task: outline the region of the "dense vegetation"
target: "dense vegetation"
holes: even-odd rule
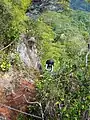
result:
[[[44,65],[46,60],[49,58],[53,58],[55,61],[54,72],[56,72],[51,74],[45,72],[43,79],[41,81],[37,82],[37,88],[39,92],[38,96],[43,106],[45,117],[45,119],[54,120],[60,119],[63,120],[76,120],[87,119],[86,117],[88,113],[89,109],[90,98],[89,94],[90,90],[90,85],[89,78],[90,72],[90,67],[86,68],[85,65],[85,57],[87,50],[87,44],[89,37],[90,26],[89,19],[89,13],[78,11],[71,11],[73,10],[60,13],[53,12],[49,12],[51,11],[45,13],[41,16],[36,24],[40,36],[39,41],[41,38],[42,44],[41,48],[42,48],[43,53],[42,54],[42,64]]]
[[[27,18],[25,14],[25,12],[27,8],[27,7],[30,3],[30,0],[26,0],[28,1],[26,2],[23,0],[21,1],[23,2],[15,1],[17,0],[13,1],[9,1],[8,3],[8,0],[2,0],[4,1],[0,1],[0,19],[1,17],[0,22],[0,27],[1,25],[0,34],[0,43],[3,42],[3,44],[8,44],[10,40],[11,41],[17,39],[18,39],[19,35],[20,35],[21,31],[23,32],[25,28],[24,23],[26,19],[27,21]]]
[[[0,46],[2,50],[2,46],[5,47],[13,41],[17,41],[22,33],[26,33],[26,28],[27,30],[27,35],[32,36],[34,36],[37,40],[38,55],[40,56],[41,61],[43,68],[43,78],[36,80],[37,98],[37,100],[41,103],[43,108],[44,118],[46,120],[84,120],[88,119],[89,115],[90,105],[90,65],[88,63],[88,67],[86,67],[85,62],[85,57],[88,50],[87,47],[87,43],[89,42],[90,32],[90,13],[89,13],[82,11],[77,11],[71,10],[68,6],[68,1],[59,1],[58,5],[59,4],[64,4],[63,11],[59,12],[53,11],[49,11],[47,10],[40,15],[38,19],[34,20],[28,18],[25,14],[27,8],[31,1],[29,0],[25,1],[25,0],[20,1],[20,2],[15,0],[11,1],[5,0],[4,1],[0,1],[0,36]],[[1,70],[5,71],[9,69],[10,65],[10,62],[7,56],[12,48],[11,46],[10,49],[8,47],[8,53],[6,52],[7,50],[2,53],[1,52],[1,57],[0,62]],[[45,61],[50,58],[51,58],[55,60],[54,72],[52,73],[45,71]],[[40,115],[40,111],[39,113],[38,110],[37,106],[34,108],[29,108],[30,112],[35,114]],[[34,118],[29,118],[29,120],[31,120]],[[18,119],[22,119],[24,118],[20,118]]]
[[[28,18],[25,14],[26,11],[28,6],[30,5],[31,0],[26,0],[28,1],[23,0],[21,1],[13,0],[7,1],[9,0],[0,0],[0,68],[2,71],[6,71],[10,68],[11,64],[10,62],[12,58],[11,58],[9,54],[11,52],[9,51],[15,52],[14,50],[15,46],[14,46],[19,39],[19,37],[22,33],[24,34],[27,27],[26,22],[27,20],[28,22]],[[18,54],[15,54],[15,59],[17,59]],[[12,45],[13,43],[13,47]]]

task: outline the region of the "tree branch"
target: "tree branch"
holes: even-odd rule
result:
[[[40,107],[41,114],[42,116],[42,120],[44,120],[44,115],[41,103],[37,102],[29,102],[26,97],[27,96],[23,95],[24,98],[27,103],[32,104],[38,104]]]
[[[5,50],[7,48],[12,45],[15,41],[12,41],[12,42],[3,48],[1,49],[0,50],[1,51]]]
[[[9,109],[23,114],[30,116],[35,118],[42,119],[41,117],[27,113],[17,109],[6,105],[5,104],[1,104],[0,102],[0,105]]]

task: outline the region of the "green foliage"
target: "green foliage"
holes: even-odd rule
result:
[[[9,62],[8,61],[4,61],[2,62],[0,67],[2,71],[6,71],[9,70],[10,66],[11,66]]]
[[[7,6],[5,5],[3,1],[0,1],[0,42],[1,42],[5,39],[6,35],[6,33],[8,30],[11,23],[12,17],[11,12]]]
[[[45,68],[45,64],[46,60],[51,58],[54,59],[55,63],[54,68],[54,73],[49,73],[45,70],[44,72],[42,80],[36,81],[36,85],[38,94],[37,93],[37,98],[42,104],[46,120],[55,120],[59,119],[66,120],[78,120],[82,119],[82,117],[85,111],[89,109],[90,102],[90,97],[89,93],[90,89],[89,83],[90,84],[89,80],[90,72],[90,67],[89,65],[86,72],[85,63],[85,52],[81,55],[80,53],[82,49],[82,48],[86,48],[86,42],[88,41],[90,32],[90,13],[83,12],[70,10],[67,10],[67,6],[69,1],[59,1],[61,5],[62,4],[66,6],[66,11],[60,13],[48,11],[42,14],[39,19],[34,22],[33,20],[28,21],[28,17],[26,17],[25,12],[30,2],[30,0],[18,0],[20,1],[15,0],[11,1],[5,0],[4,1],[0,1],[0,9],[1,7],[0,14],[0,25],[1,29],[0,34],[0,41],[3,45],[4,47],[12,41],[17,40],[22,32],[26,32],[27,38],[33,36],[36,38],[37,42],[38,54],[40,55],[43,68]],[[0,53],[0,69],[3,71],[8,71],[12,64],[16,66],[20,65],[20,59],[17,53],[12,53],[8,54],[4,53]],[[30,109],[31,113],[35,112],[35,108]],[[24,118],[21,116],[17,119],[21,120]],[[27,25],[28,27],[27,31],[26,31]],[[37,111],[36,113],[40,115]]]
[[[85,25],[84,20],[82,25],[78,24],[79,21],[76,22],[73,14],[76,14],[72,11],[69,11],[71,12],[67,15],[64,11],[63,13],[52,12],[48,11],[50,12],[44,12],[46,13],[42,14],[38,21],[36,22],[34,30],[35,30],[34,36],[35,34],[37,39],[38,37],[38,43],[40,43],[39,46],[40,46],[39,51],[43,51],[40,54],[43,67],[44,69],[45,67],[45,62],[46,60],[51,58],[55,60],[55,64],[54,68],[55,72],[60,66],[63,60],[71,59],[70,60],[72,61],[74,58],[76,59],[80,52],[83,47],[85,48],[86,47],[86,43],[88,40],[89,36],[89,32],[85,30],[87,30],[87,29]],[[78,16],[78,11],[77,14],[76,12],[77,16]],[[82,15],[84,14],[80,15],[83,17]],[[75,57],[74,56],[75,54]],[[59,61],[60,60],[62,61]]]
[[[51,42],[54,38],[54,33],[51,28],[51,27],[47,25],[42,21],[38,20],[36,24],[37,24],[37,29],[36,29],[38,32],[39,37],[40,36],[43,41],[50,41]]]
[[[21,114],[19,114],[17,118],[17,120],[24,120],[24,116]]]
[[[90,2],[90,0],[85,0],[86,2]]]
[[[28,20],[28,17],[26,17],[25,12],[27,8],[31,1],[32,0],[26,0],[28,1],[22,0],[23,1],[19,0],[20,1],[15,0],[11,1],[5,0],[4,1],[0,1],[0,29],[1,27],[0,32],[0,40],[1,44],[5,46],[9,44],[10,42],[14,40],[18,40],[19,39],[19,35],[23,32],[24,32],[26,28],[25,21]]]
[[[12,65],[16,67],[18,70],[21,66],[21,64],[22,64],[18,53],[16,52],[11,53],[7,54],[4,52],[0,52],[0,70],[4,72],[9,70],[10,69]]]
[[[54,59],[55,63],[54,70],[56,71],[61,65],[62,61],[65,62],[63,61],[68,61],[68,59],[71,61],[73,61],[73,59],[77,59],[77,57],[79,54],[81,50],[81,49],[86,47],[86,42],[88,41],[89,37],[89,25],[88,21],[89,21],[88,17],[90,16],[88,12],[86,15],[86,12],[82,12],[70,10],[71,11],[65,12],[67,11],[60,13],[49,11],[48,11],[42,14],[38,21],[35,21],[35,24],[32,20],[31,24],[27,25],[29,26],[29,30],[28,34],[32,36],[35,36],[37,40],[38,44],[38,46],[37,46],[39,50],[37,51],[41,51],[43,52],[39,52],[40,58],[41,56],[41,60],[43,67],[44,69],[45,67],[45,62],[46,60],[51,58]],[[59,61],[60,59],[61,61]]]
[[[24,34],[27,28],[26,20],[27,22],[28,20],[28,18],[25,13],[26,13],[27,8],[30,4],[31,0],[8,0],[10,1],[6,0],[0,0],[0,48],[4,48],[5,47],[13,41],[13,44],[15,44],[15,42],[19,40],[19,38],[22,33]],[[1,65],[0,69],[3,71],[5,71],[9,70],[9,69],[11,65],[11,59],[8,58],[9,55],[8,55],[10,51],[9,51],[11,47],[12,46],[8,47],[3,51],[6,51],[6,53],[1,55],[1,52],[0,54],[1,58],[0,59],[0,67]],[[16,66],[20,65],[19,64],[19,59],[18,55],[14,54],[16,55],[14,59],[13,64],[15,63]],[[15,47],[14,45],[13,47]]]
[[[14,53],[11,53],[7,56],[9,56],[9,60],[11,64],[12,65],[16,67],[18,69],[20,69],[22,65],[22,62],[21,62],[19,54],[16,52],[12,52]]]
[[[38,93],[37,97],[39,101],[41,101],[46,120],[55,120],[59,119],[64,120],[81,120],[84,116],[85,111],[89,111],[89,99],[90,83],[89,79],[90,73],[90,67],[88,64],[88,68],[85,68],[85,59],[86,51],[82,54],[79,53],[85,48],[86,50],[86,44],[89,38],[89,28],[90,30],[89,21],[89,13],[81,12],[70,11],[70,13],[65,12],[61,13],[51,12],[50,11],[43,14],[42,15],[39,19],[39,24],[37,24],[37,29],[36,27],[37,34],[39,37],[39,41],[41,44],[41,48],[38,50],[42,50],[41,59],[44,68],[45,62],[47,59],[52,58],[55,60],[54,72],[53,73],[49,73],[45,71],[44,72],[42,80],[36,81],[36,84]],[[46,31],[48,37],[46,37],[46,34],[41,34]],[[51,38],[51,33],[53,33],[52,39],[49,39]],[[48,33],[47,30],[49,27],[50,31],[48,29]],[[62,108],[60,106],[63,104]]]
[[[68,10],[69,8],[70,0],[58,0],[59,3],[63,6],[64,10]]]
[[[79,12],[72,11],[67,14],[65,12],[61,13],[53,12],[48,12],[43,14],[40,19],[42,20],[49,25],[52,26],[54,31],[55,31],[56,35],[56,40],[61,40],[62,42],[65,38],[65,40],[69,39],[74,36],[76,37],[76,36],[80,38],[82,37],[79,35],[83,35],[86,40],[87,38],[88,40],[89,35],[90,34],[88,34],[90,30],[88,29],[90,28],[89,21],[90,18],[88,17],[90,16],[88,12],[86,15],[86,12],[82,12],[78,11]],[[63,39],[62,37],[63,34]],[[85,37],[86,35],[86,38]]]
[[[90,19],[90,13],[81,11],[77,11],[76,13],[74,10],[72,14],[71,14],[73,18],[73,22],[76,26],[77,24],[77,28],[78,27],[80,31],[87,31],[90,35],[90,21],[89,23]]]
[[[0,55],[0,70],[4,71],[4,72],[9,70],[11,66],[11,64],[10,64],[8,55],[3,52],[1,52]]]
[[[32,23],[33,22],[28,23],[29,25],[28,24],[29,28],[29,31],[28,29],[27,35],[31,36],[35,36],[37,40],[38,55],[43,58],[42,61],[43,66],[44,65],[46,60],[47,59],[51,57],[52,58],[54,58],[54,55],[57,59],[58,62],[58,58],[57,58],[59,54],[57,51],[57,54],[55,54],[54,48],[55,50],[59,51],[58,47],[60,46],[58,45],[57,49],[56,46],[54,43],[51,43],[54,41],[55,35],[54,30],[53,32],[52,27],[49,26],[42,21],[40,20],[37,21],[36,20],[34,24],[34,22]],[[42,67],[44,68],[45,66]],[[52,50],[52,54],[51,52]],[[32,26],[34,27],[31,27]]]
[[[77,63],[74,61],[67,61],[67,63],[63,63],[62,67],[56,74],[54,73],[51,74],[46,72],[45,73],[42,80],[36,82],[38,94],[38,99],[42,102],[43,108],[45,112],[44,114],[45,114],[46,119],[53,120],[61,119],[64,120],[81,120],[85,111],[88,110],[89,110],[89,105],[90,98],[89,100],[90,83],[89,79],[88,72],[86,72],[86,70],[84,66],[83,58],[82,57],[75,61],[79,62]]]

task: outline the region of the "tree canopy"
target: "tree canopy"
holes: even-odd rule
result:
[[[45,120],[83,120],[88,119],[90,115],[89,113],[90,105],[90,65],[89,60],[90,62],[90,57],[88,57],[88,65],[86,68],[86,55],[88,51],[87,45],[89,41],[90,37],[90,13],[83,11],[76,11],[69,8],[69,0],[56,0],[56,1],[51,0],[48,4],[53,5],[55,1],[55,6],[59,4],[59,7],[63,5],[63,9],[58,10],[60,11],[50,9],[51,6],[46,6],[43,8],[47,7],[45,10],[40,13],[36,12],[38,8],[40,11],[43,5],[47,5],[45,1],[41,4],[30,8],[31,0],[4,0],[2,1],[0,0],[0,49],[7,46],[14,41],[15,41],[17,44],[22,33],[29,37],[34,37],[36,40],[36,45],[42,66],[43,70],[43,77],[41,78],[37,76],[37,79],[35,80],[36,90],[37,92],[36,99],[41,103]],[[11,49],[0,51],[0,67],[1,71],[8,71],[11,66],[9,55],[11,54]],[[45,64],[46,60],[51,58],[55,61],[54,70],[52,73],[45,70]],[[38,106],[33,107],[29,106],[29,113],[34,113],[41,116],[41,115],[38,111]],[[30,13],[32,17],[31,11],[29,9],[35,13],[39,14],[36,19],[26,16],[27,9]],[[19,55],[15,54],[15,60],[14,58],[15,63],[20,65],[19,60]],[[30,118],[26,118],[30,120],[34,120],[36,119]],[[12,49],[16,49],[15,47]]]

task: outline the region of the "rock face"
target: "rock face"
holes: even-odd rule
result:
[[[58,2],[58,0],[32,0],[32,5],[30,5],[30,6],[26,12],[26,16],[27,15],[34,19],[37,19],[42,12],[44,11],[44,12],[48,10],[49,11],[53,11],[62,12],[63,8]]]
[[[33,68],[37,70],[38,68],[38,66],[39,62],[40,62],[37,54],[36,41],[34,37],[29,38],[31,39],[27,39],[26,40],[25,35],[22,40],[20,42],[17,48],[17,50],[19,54],[21,59],[25,64],[26,65],[30,68]]]

